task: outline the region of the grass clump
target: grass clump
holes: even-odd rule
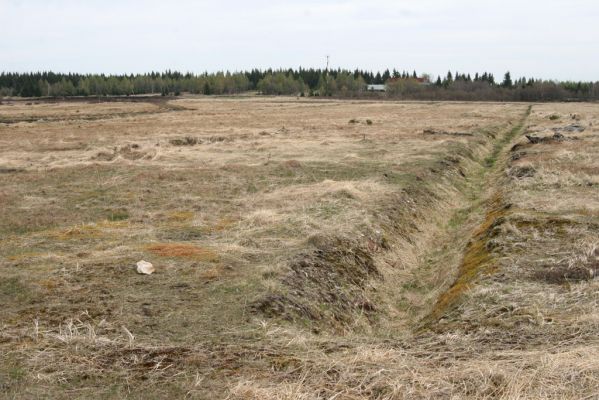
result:
[[[108,220],[113,222],[117,221],[121,221],[129,219],[130,217],[128,210],[124,209],[119,209],[117,210],[113,210],[109,211],[109,214],[107,218]]]
[[[206,231],[204,227],[198,226],[174,226],[161,229],[157,232],[157,236],[160,240],[175,241],[188,241],[197,240],[202,238],[206,235]]]

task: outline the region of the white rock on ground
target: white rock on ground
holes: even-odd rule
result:
[[[147,275],[151,274],[156,271],[155,270],[154,266],[150,263],[146,261],[142,260],[138,262],[137,263],[137,273],[141,274],[145,274]]]

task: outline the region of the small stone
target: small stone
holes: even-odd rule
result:
[[[142,260],[138,262],[137,261],[136,267],[137,265],[137,273],[149,275],[155,272],[155,269],[153,265],[146,261]]]

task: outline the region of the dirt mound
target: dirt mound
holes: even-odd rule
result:
[[[562,132],[571,132],[569,133],[577,132],[579,133],[585,131],[586,127],[580,124],[576,123],[575,124],[571,124],[564,127],[562,127],[552,128],[553,131],[557,133]]]
[[[447,131],[428,128],[423,130],[423,134],[428,135],[439,135],[458,136],[474,136],[473,133],[465,132],[451,132]]]
[[[103,161],[107,162],[112,161],[120,157],[124,159],[135,161],[140,159],[149,160],[153,159],[157,152],[153,149],[145,149],[137,144],[128,144],[120,147],[115,147],[111,150],[107,151],[101,151],[97,153],[91,159],[95,161]]]
[[[520,166],[515,166],[511,168],[508,172],[508,175],[513,178],[521,178],[532,177],[536,174],[536,170],[533,166],[529,165],[522,165]]]
[[[285,294],[270,295],[254,303],[251,309],[269,316],[279,316],[289,320],[305,318],[312,320],[327,320],[331,322],[349,323],[357,311],[367,315],[374,311],[375,307],[366,296],[364,291],[369,279],[382,277],[376,267],[368,249],[349,239],[332,238],[312,252],[299,254],[288,263],[290,270],[282,281],[289,291]]]
[[[169,140],[169,143],[174,146],[193,146],[199,143],[202,143],[202,141],[198,139],[193,137],[187,136],[188,137],[181,138],[177,138]]]
[[[0,166],[0,174],[6,174],[15,173],[24,172],[24,169],[20,168],[8,167]]]
[[[565,263],[554,265],[545,265],[538,270],[533,275],[533,279],[552,284],[563,284],[568,282],[587,281],[594,279],[599,276],[599,261],[592,261],[584,263],[577,263],[572,265]]]
[[[544,144],[557,143],[569,140],[577,140],[580,138],[573,136],[567,137],[562,134],[561,131],[572,132],[576,131],[578,132],[582,132],[574,129],[578,128],[575,128],[570,129],[570,126],[565,128],[554,128],[553,130],[555,133],[551,136],[540,137],[532,135],[525,135],[525,136],[531,144]],[[584,130],[584,128],[581,129]]]
[[[541,137],[536,136],[532,135],[525,135],[525,136],[531,144],[542,144],[558,142],[565,140],[565,137],[561,134],[556,132],[553,136]]]

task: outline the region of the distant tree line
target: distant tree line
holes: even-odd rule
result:
[[[61,96],[115,96],[149,94],[177,95],[183,92],[199,94],[233,94],[243,92],[252,88],[246,73],[218,73],[197,75],[168,71],[163,73],[155,73],[130,75],[78,74],[62,74],[50,72],[32,73],[0,73],[0,96],[11,96],[34,97],[48,96],[52,97]]]
[[[523,78],[513,79],[508,71],[499,82],[491,73],[477,73],[473,75],[449,71],[446,76],[433,79],[427,75],[420,75],[415,71],[411,72],[386,69],[382,72],[339,69],[326,70],[301,67],[297,69],[260,70],[256,69],[240,72],[223,72],[196,74],[171,71],[142,74],[117,75],[40,72],[30,73],[0,73],[0,97],[12,96],[31,97],[100,96],[122,96],[155,94],[174,95],[185,93],[212,95],[235,94],[250,91],[257,91],[266,95],[281,95],[395,98],[399,99],[444,100],[550,101],[567,100],[599,100],[599,82],[561,82]],[[370,84],[386,84],[386,93],[373,93],[367,89]]]

